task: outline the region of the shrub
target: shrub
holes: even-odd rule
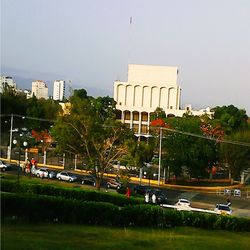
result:
[[[19,193],[26,193],[44,195],[52,196],[61,197],[69,199],[73,199],[85,201],[108,202],[119,206],[132,205],[143,203],[143,199],[132,197],[131,196],[129,200],[126,196],[117,194],[105,193],[97,191],[87,190],[76,190],[71,188],[55,187],[50,185],[38,184],[16,183],[16,182],[4,180],[1,184],[1,190],[6,192]]]
[[[54,195],[55,190],[62,195],[58,196],[37,195],[35,192],[41,192],[45,191],[40,186],[33,189],[30,187],[26,189],[35,193],[1,193],[1,212],[2,218],[18,218],[34,222],[42,222],[46,221],[50,222],[57,221],[65,223],[80,224],[111,225],[109,226],[132,226],[155,227],[160,227],[191,226],[203,228],[231,230],[236,231],[250,231],[250,218],[241,218],[230,216],[224,216],[213,214],[197,213],[199,212],[178,211],[169,209],[165,209],[158,206],[141,204],[137,205],[128,205],[124,207],[101,201],[101,199],[105,199],[106,196],[99,196],[97,192],[94,194],[97,201],[88,201],[81,199],[82,195],[75,189],[72,195],[80,199],[68,199],[69,194],[65,189],[49,189]],[[21,185],[21,190],[24,190],[24,186]],[[114,196],[105,200],[114,199]],[[12,188],[9,184],[7,188]]]

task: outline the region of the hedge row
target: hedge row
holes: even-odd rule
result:
[[[222,216],[214,214],[207,214],[191,212],[182,212],[174,210],[165,209],[158,206],[148,205],[132,205],[121,208],[113,204],[101,202],[89,202],[69,199],[65,199],[61,197],[57,197],[36,195],[28,195],[13,193],[2,193],[1,198],[1,212],[2,218],[8,219],[9,218],[23,219],[30,222],[54,222],[78,224],[85,224],[115,226],[144,226],[165,228],[179,226],[191,226],[209,229],[219,229],[239,231],[250,231],[250,219],[246,218],[241,218],[230,216]]]
[[[90,190],[78,190],[71,188],[56,187],[51,185],[37,184],[33,184],[21,183],[17,184],[16,182],[6,180],[2,180],[1,186],[1,190],[5,192],[16,193],[24,193],[44,195],[60,197],[85,201],[108,202],[120,206],[140,204],[144,203],[144,200],[140,198],[132,197],[129,199],[124,195],[115,195],[111,193],[107,193]]]

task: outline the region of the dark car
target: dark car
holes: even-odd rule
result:
[[[152,189],[154,190],[150,190],[150,198],[154,193],[156,197],[156,200],[157,204],[165,204],[167,201],[167,197],[166,195],[162,190],[158,189]]]
[[[82,184],[86,184],[94,186],[96,186],[96,183],[94,177],[90,175],[85,175],[84,177],[83,175],[81,182]]]
[[[1,171],[11,170],[11,168],[12,168],[10,164],[0,160],[0,167]]]
[[[150,190],[150,187],[141,185],[137,185],[139,186],[135,186],[134,189],[134,193],[137,194],[143,195],[148,191]]]

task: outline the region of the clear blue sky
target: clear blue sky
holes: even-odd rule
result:
[[[250,0],[119,0],[1,0],[1,73],[31,79],[40,79],[50,81],[60,78],[71,81],[74,88],[85,87],[89,94],[113,96],[113,82],[117,79],[127,81],[127,63],[173,66],[177,66],[179,70],[178,82],[182,89],[182,105],[191,103],[194,108],[199,109],[207,106],[226,105],[232,104],[240,108],[245,108],[250,116]],[[21,86],[23,82],[16,82]]]

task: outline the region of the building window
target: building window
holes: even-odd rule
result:
[[[135,121],[139,121],[139,112],[133,112],[133,120]]]
[[[148,113],[144,112],[143,111],[141,115],[142,117],[142,121],[146,121],[147,123],[148,119]]]
[[[143,134],[147,134],[148,132],[148,126],[146,125],[141,125],[141,133]]]
[[[130,112],[129,111],[125,111],[124,115],[125,119],[126,120],[130,120]]]
[[[116,110],[116,119],[121,119],[122,117],[122,112],[120,110]]]
[[[133,133],[138,133],[139,127],[139,125],[137,124],[133,124]]]

